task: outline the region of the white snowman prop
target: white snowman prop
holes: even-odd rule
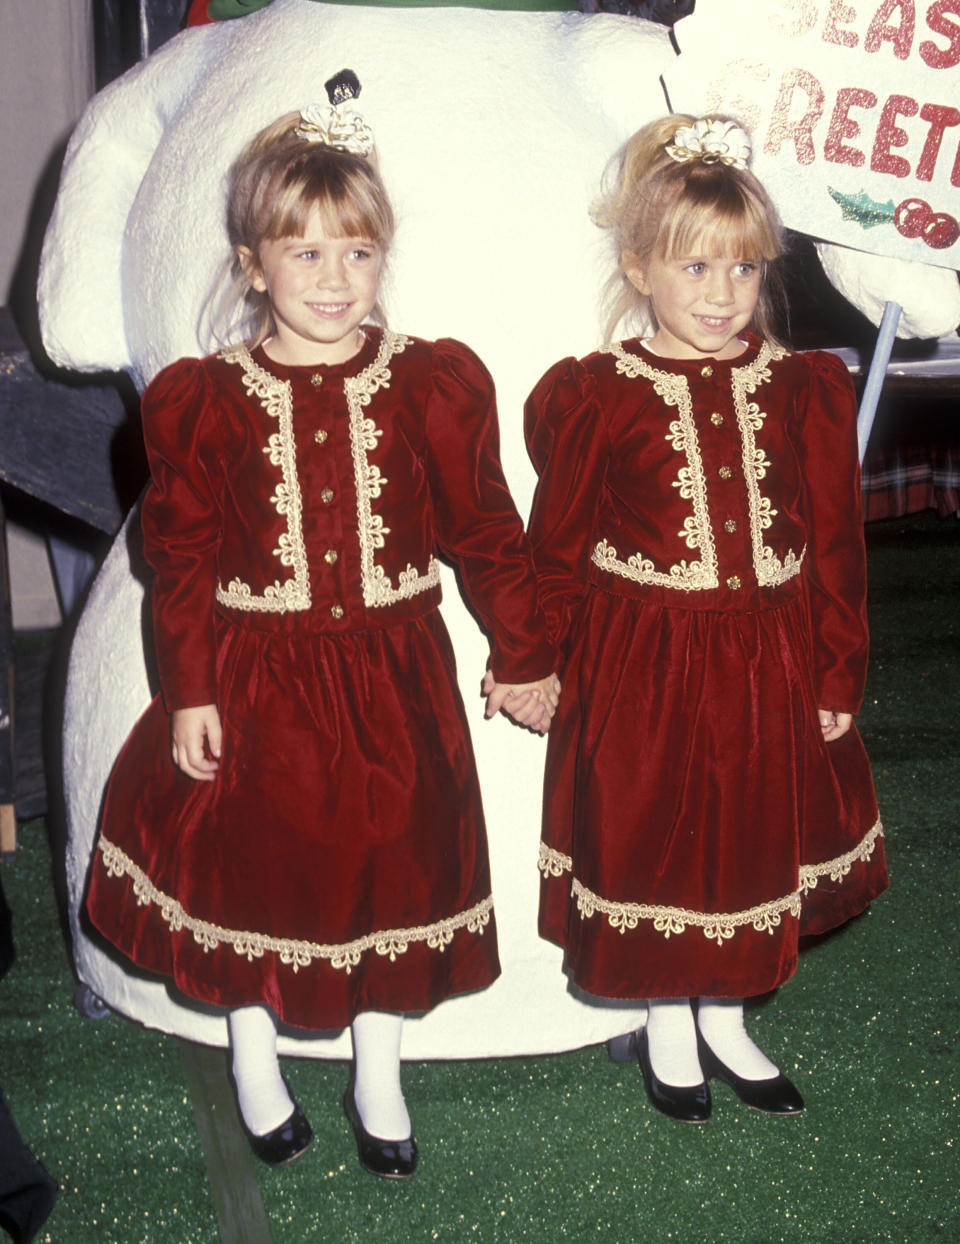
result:
[[[421,337],[456,336],[480,352],[498,384],[504,468],[522,514],[528,509],[535,479],[523,447],[521,411],[524,396],[551,362],[598,345],[598,293],[613,259],[587,214],[607,159],[638,126],[667,110],[659,75],[675,55],[664,27],[620,16],[447,9],[384,9],[278,0],[247,18],[187,30],[94,99],[74,134],[44,252],[39,296],[45,341],[53,360],[78,370],[124,369],[142,386],[171,360],[205,352],[197,327],[226,246],[223,218],[225,172],[248,139],[279,114],[324,98],[323,81],[347,66],[363,83],[362,110],[376,135],[381,167],[399,222],[386,299],[390,325]],[[442,609],[455,645],[484,794],[503,975],[485,992],[451,1000],[403,1027],[404,1058],[472,1057],[556,1051],[595,1043],[642,1023],[640,1004],[600,1004],[574,992],[563,974],[560,951],[537,937],[538,847],[544,741],[501,721],[484,723],[479,690],[487,648],[448,574]],[[174,996],[162,981],[140,975],[90,937],[79,916],[105,784],[119,748],[151,696],[141,628],[145,582],[134,515],[118,537],[91,593],[73,645],[64,726],[71,926],[78,977],[112,1008],[149,1026],[217,1046],[227,1042],[226,1020]],[[898,290],[907,335],[938,335],[952,325],[928,285],[921,291]],[[870,313],[889,274],[870,282],[871,259],[847,251],[845,278],[852,299]],[[349,1058],[349,1034],[280,1041],[280,1053]]]

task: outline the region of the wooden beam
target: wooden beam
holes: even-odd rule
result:
[[[181,1039],[180,1046],[182,1060],[192,1100],[197,1126],[204,1152],[223,1244],[271,1244],[269,1224],[255,1175],[250,1147],[240,1125],[234,1095],[227,1077],[227,1054],[223,1051]]]
[[[16,850],[16,818],[13,804],[2,804],[0,808],[0,855],[5,856],[13,855]]]

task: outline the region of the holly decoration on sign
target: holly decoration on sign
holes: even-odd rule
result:
[[[872,199],[864,190],[857,195],[846,195],[828,186],[828,193],[841,206],[843,221],[854,221],[867,228],[892,222],[894,218],[895,208],[892,200],[882,203]]]
[[[901,235],[910,239],[920,239],[933,249],[947,249],[960,241],[960,223],[949,213],[935,211],[924,199],[909,197],[896,206],[892,199],[884,203],[874,200],[864,191],[856,195],[847,195],[828,187],[828,192],[841,208],[843,220],[856,222],[865,228],[892,223]]]

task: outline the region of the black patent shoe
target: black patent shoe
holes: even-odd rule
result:
[[[710,1092],[706,1081],[692,1086],[674,1086],[659,1080],[653,1071],[649,1055],[647,1034],[645,1026],[633,1034],[635,1050],[650,1101],[660,1112],[676,1120],[693,1124],[702,1124],[710,1119],[712,1107]]]
[[[355,1103],[352,1080],[343,1096],[343,1107],[356,1139],[360,1163],[367,1172],[386,1178],[403,1179],[411,1177],[417,1168],[418,1150],[413,1136],[403,1140],[390,1140],[372,1136],[364,1127]]]
[[[310,1124],[299,1105],[294,1101],[293,1112],[287,1120],[276,1128],[263,1135],[256,1135],[243,1125],[252,1150],[259,1159],[270,1166],[278,1166],[287,1164],[303,1154],[313,1141],[314,1135]]]
[[[701,1066],[707,1079],[717,1079],[727,1084],[741,1101],[749,1107],[760,1112],[781,1115],[793,1115],[804,1111],[804,1102],[798,1090],[787,1077],[779,1073],[773,1077],[757,1080],[740,1078],[719,1059],[698,1031],[698,1048]]]

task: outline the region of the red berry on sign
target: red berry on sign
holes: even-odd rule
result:
[[[913,239],[920,237],[932,215],[932,210],[927,202],[918,198],[910,198],[901,202],[895,210],[894,219],[895,227],[904,237]]]
[[[954,217],[944,212],[939,212],[931,215],[923,227],[922,236],[925,243],[929,246],[936,249],[946,249],[954,245],[960,238],[960,225]]]

